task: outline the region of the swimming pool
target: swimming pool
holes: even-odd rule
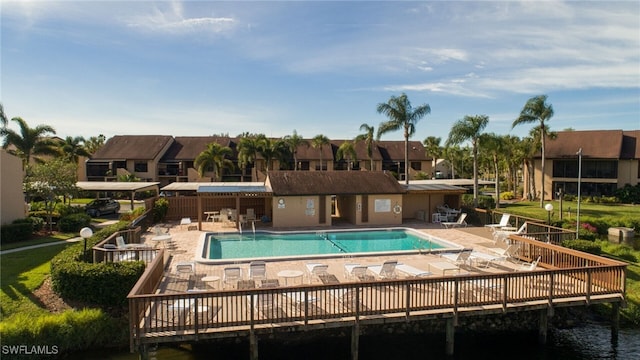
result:
[[[351,230],[279,232],[261,231],[244,235],[238,234],[209,233],[204,236],[199,250],[200,262],[216,262],[222,260],[230,260],[264,258],[276,258],[281,259],[299,257],[322,257],[351,256],[375,253],[407,253],[424,252],[449,248],[459,248],[459,246],[451,243],[408,228],[392,228],[388,229],[373,229]]]

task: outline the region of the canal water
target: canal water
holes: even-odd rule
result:
[[[582,326],[569,329],[550,329],[547,345],[537,345],[537,332],[527,333],[509,333],[486,335],[472,335],[456,334],[455,343],[455,355],[448,359],[472,359],[563,360],[640,360],[640,328],[621,328],[617,342],[612,343],[609,324],[592,321]],[[417,359],[445,359],[444,346],[445,342],[444,335],[427,337],[423,335],[380,335],[371,337],[365,336],[360,337],[360,360]],[[349,339],[330,338],[317,341],[284,346],[261,339],[259,343],[260,359],[298,359],[313,360],[317,359],[350,360],[350,346]],[[249,360],[248,344],[243,342],[221,346],[162,346],[150,352],[150,359],[165,360],[235,359]],[[131,360],[138,359],[138,355],[125,352],[96,351],[72,355],[69,359],[122,360]]]

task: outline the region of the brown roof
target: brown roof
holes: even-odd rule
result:
[[[111,138],[92,156],[92,160],[120,160],[124,159],[139,160],[148,160],[156,158],[165,147],[174,140],[172,136],[158,135],[118,135]]]
[[[162,161],[168,161],[172,160],[183,161],[192,161],[203,151],[207,149],[207,145],[214,142],[219,144],[222,146],[227,146],[231,148],[235,151],[235,139],[226,137],[212,136],[185,136],[181,137],[175,137],[175,142],[165,154],[162,159]]]
[[[272,190],[274,195],[343,195],[366,194],[394,194],[405,193],[404,189],[393,176],[385,172],[355,171],[274,171],[269,173],[267,181]]]
[[[364,141],[342,140],[331,140],[331,145],[333,149],[332,159],[335,155],[335,153],[338,149],[345,141],[349,141],[354,144],[354,148],[356,152],[357,160],[369,160],[367,153],[366,143]],[[377,146],[377,141],[372,148],[372,156],[373,160],[382,160],[383,158]]]
[[[622,130],[598,130],[594,131],[562,131],[557,133],[557,138],[552,140],[547,140],[545,150],[545,157],[549,159],[560,158],[576,158],[578,150],[582,147],[582,156],[587,158],[610,159],[620,159],[622,151],[623,135]],[[541,156],[539,152],[538,157]]]
[[[620,157],[623,159],[640,159],[640,130],[636,130],[634,131],[623,131],[622,151]]]
[[[405,148],[404,147],[404,140],[397,141],[377,141],[376,143],[384,160],[404,161]],[[422,143],[418,141],[409,141],[409,151],[408,155],[409,161],[427,161],[432,159],[426,155],[426,152]]]
[[[320,148],[315,148],[311,145],[312,143],[312,139],[305,139],[309,142],[309,146],[299,146],[297,149],[297,156],[298,160],[320,159]],[[333,160],[333,155],[332,148],[331,144],[327,144],[322,146],[322,155],[323,161]]]

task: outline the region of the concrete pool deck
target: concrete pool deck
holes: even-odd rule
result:
[[[203,222],[203,231],[190,230],[178,221],[161,224],[171,237],[172,245],[167,247],[171,257],[166,273],[166,278],[160,286],[161,293],[183,292],[189,289],[222,289],[224,285],[222,280],[224,268],[238,265],[242,270],[243,279],[249,279],[249,262],[240,262],[236,264],[212,265],[195,262],[195,253],[202,235],[209,232],[238,232],[235,228],[223,227],[221,223]],[[328,273],[334,275],[339,282],[351,282],[356,281],[345,273],[345,263],[355,263],[366,266],[380,265],[387,260],[396,260],[400,263],[423,271],[430,272],[435,276],[449,275],[458,271],[444,265],[453,263],[438,255],[439,254],[424,254],[382,255],[376,254],[360,256],[339,255],[331,258],[315,259],[302,259],[279,261],[271,261],[266,258],[267,279],[278,280],[280,286],[321,283],[317,277],[310,276],[306,264],[311,263],[322,263],[328,265]],[[494,243],[489,229],[482,227],[471,227],[455,229],[444,229],[438,224],[432,224],[419,221],[405,221],[402,226],[442,239],[485,253],[492,254],[499,246]],[[487,266],[461,266],[459,272],[463,274],[470,273],[490,273],[511,272],[516,269],[515,264],[507,261],[496,261]],[[312,230],[322,231],[355,228],[363,228],[348,224],[319,228],[273,228],[259,224],[255,230],[281,231]],[[176,270],[176,264],[194,262],[195,272],[182,274]],[[164,244],[159,244],[151,240],[155,235],[147,230],[142,237],[144,243],[163,248]],[[301,272],[302,276],[285,277],[286,269]],[[399,278],[410,277],[410,274],[397,271]],[[175,281],[176,277],[186,281]],[[374,274],[369,270],[369,276]]]

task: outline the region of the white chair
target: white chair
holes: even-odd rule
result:
[[[462,250],[462,251],[455,253],[444,253],[440,254],[440,256],[456,264],[457,265],[464,265],[470,262],[470,258],[472,251],[473,250]]]
[[[433,274],[429,271],[427,271],[405,264],[397,264],[396,266],[396,270],[407,274],[411,277],[423,277],[430,276]]]
[[[509,220],[511,215],[506,213],[502,215],[502,216],[499,223],[495,224],[487,224],[484,226],[490,228],[492,232],[494,232],[499,229],[509,226]]]
[[[344,264],[345,272],[345,278],[350,279],[361,280],[368,280],[372,277],[367,274],[368,267],[363,265],[357,264]]]
[[[390,260],[385,262],[381,265],[368,266],[370,270],[380,278],[385,279],[391,279],[396,277],[395,268],[396,270],[397,260]]]
[[[266,273],[266,263],[263,261],[254,261],[250,263],[249,268],[249,278],[253,280],[263,280],[267,278]]]
[[[518,230],[514,231],[509,230],[505,230],[506,227],[503,227],[502,229],[494,231],[493,237],[495,242],[503,241],[508,238],[508,236],[513,234],[516,235],[521,235],[526,233],[527,228],[527,224],[525,221]]]
[[[248,208],[247,211],[246,216],[246,220],[248,221],[252,221],[256,220],[255,210],[252,208]]]
[[[228,267],[223,269],[223,286],[230,285],[233,287],[236,287],[239,280],[242,280],[242,271],[240,267]]]
[[[527,263],[521,264],[520,268],[516,269],[516,271],[534,271],[537,267],[538,264],[541,259],[541,256],[537,256],[539,257],[534,261],[530,263]]]
[[[441,222],[442,226],[448,229],[451,228],[462,227],[462,226],[466,227],[467,225],[466,221],[465,220],[467,216],[467,214],[465,213],[461,213],[460,216],[456,222]]]
[[[320,263],[306,263],[305,266],[306,266],[309,278],[309,282],[311,283],[313,278],[315,277],[319,278],[323,276],[327,276],[328,274],[328,265]]]

